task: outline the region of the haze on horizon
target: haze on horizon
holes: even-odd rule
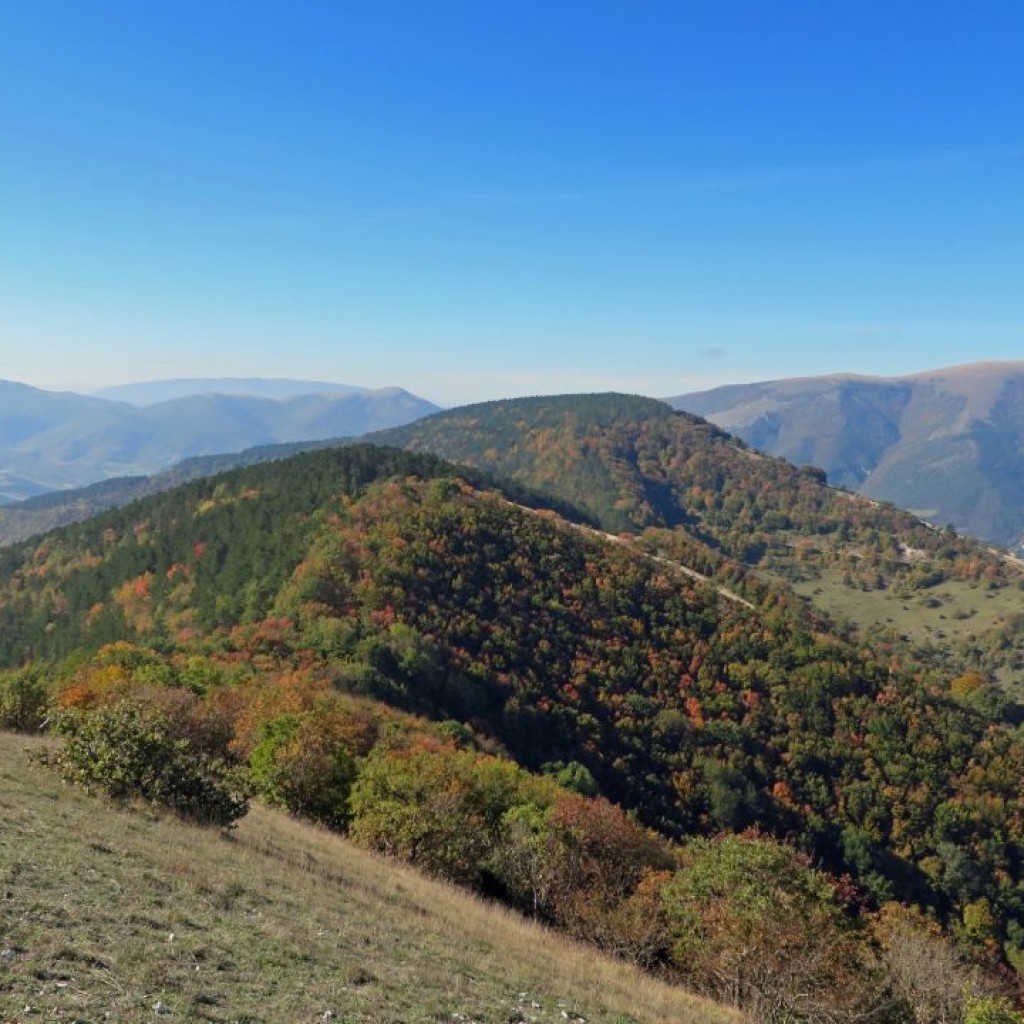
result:
[[[0,63],[0,378],[80,392],[123,382],[175,377],[258,376],[330,380],[369,387],[399,385],[444,405],[517,394],[612,389],[667,396],[738,381],[839,372],[891,375],[1024,355],[1020,274],[1024,252],[1024,70],[1018,57],[1024,10],[1018,5],[692,3],[366,3],[97,5],[41,0],[6,11]]]

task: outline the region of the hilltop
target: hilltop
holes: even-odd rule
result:
[[[908,512],[826,486],[822,472],[798,469],[777,458],[764,457],[709,423],[650,399],[610,394],[512,400],[441,412],[407,426],[373,435],[376,442],[424,451],[484,469],[509,485],[518,482],[609,532],[639,536],[649,550],[679,558],[695,571],[720,576],[721,585],[758,589],[781,582],[840,620],[912,647],[920,656],[951,674],[969,671],[1014,690],[1023,658],[1017,596],[1022,573],[1014,561],[975,542],[932,527]],[[0,510],[0,537],[8,543],[210,474],[337,444],[327,441],[253,448],[239,453],[192,459],[151,477],[114,480],[75,492],[44,496]]]
[[[80,522],[109,509],[121,507],[141,498],[168,490],[193,480],[234,469],[288,457],[301,452],[336,446],[345,442],[336,438],[287,444],[256,446],[238,452],[191,457],[157,473],[143,476],[116,477],[83,487],[49,492],[17,502],[0,506],[0,546],[11,544],[58,527]]]
[[[709,422],[650,399],[615,394],[510,400],[448,410],[403,427],[372,435],[373,441],[426,452],[483,469],[501,479],[517,481],[583,509],[607,531],[640,535],[648,549],[674,556],[733,585],[763,586],[766,581],[782,581],[829,614],[892,642],[909,644],[919,656],[952,674],[970,670],[1015,689],[1022,663],[1019,592],[1022,575],[1016,562],[975,541],[935,527],[899,508],[825,485],[825,474],[759,453]]]
[[[722,584],[759,587],[766,581],[782,581],[839,619],[907,643],[950,672],[972,670],[1012,688],[1021,659],[1016,586],[1022,576],[1013,562],[970,540],[931,528],[914,515],[825,486],[821,472],[797,469],[779,459],[762,456],[705,421],[649,399],[611,394],[513,400],[470,406],[435,414],[408,426],[372,435],[376,442],[427,452],[486,470],[507,483],[520,482],[610,532],[640,535],[650,550],[680,558],[696,571],[724,574]],[[334,441],[259,447],[236,454],[192,459],[151,477],[109,481],[80,491],[42,497],[0,510],[0,537],[10,542],[218,471],[275,460]]]

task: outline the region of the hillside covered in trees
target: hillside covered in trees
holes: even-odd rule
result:
[[[758,453],[706,421],[650,399],[620,395],[587,395],[494,402],[447,411],[373,437],[374,441],[427,452],[488,471],[499,479],[517,481],[586,510],[607,531],[642,535],[645,545],[741,587],[752,585],[760,593],[767,580],[782,580],[834,618],[913,649],[915,657],[952,674],[971,672],[987,683],[999,683],[1017,698],[1024,655],[1020,598],[1021,563],[973,540],[933,527],[901,509],[826,486],[824,474]]]
[[[431,453],[459,464],[471,465],[561,499],[589,513],[609,531],[639,532],[649,528],[679,528],[738,562],[754,565],[784,559],[794,543],[820,537],[821,548],[839,555],[857,543],[891,538],[894,549],[887,554],[894,568],[907,562],[894,550],[902,543],[949,564],[950,571],[968,576],[996,566],[978,544],[932,528],[907,512],[825,486],[825,474],[812,468],[799,469],[782,460],[760,454],[708,422],[648,398],[610,394],[498,401],[441,412],[404,427],[376,433],[367,441]]]
[[[591,395],[495,402],[453,410],[375,437],[378,442],[423,451],[486,470],[507,487],[518,480],[610,531],[644,535],[644,545],[707,573],[722,575],[729,586],[762,590],[766,580],[782,580],[835,619],[912,648],[916,657],[952,674],[972,673],[985,683],[997,683],[1019,700],[1018,681],[1024,662],[1024,639],[1018,596],[1022,575],[1017,561],[947,530],[936,530],[906,512],[825,486],[821,475],[757,453],[705,422],[650,399],[618,395]],[[228,455],[189,460],[157,476],[108,483],[0,509],[0,538],[9,542],[205,476],[326,446],[318,444],[271,446]]]
[[[704,423],[644,401],[569,399],[506,436],[495,428],[488,472],[520,481],[499,489],[492,478],[427,455],[363,446],[309,453],[190,484],[0,552],[0,657],[7,666],[0,709],[8,725],[25,725],[50,694],[71,756],[96,736],[156,720],[172,741],[234,767],[267,799],[482,891],[768,1019],[930,1019],[890,955],[913,939],[922,949],[1007,976],[1024,950],[1024,807],[1019,789],[1024,747],[993,685],[915,654],[910,645],[840,627],[796,596],[782,578],[753,572],[802,538],[815,540],[822,565],[894,523],[951,579],[1012,587],[1011,568],[967,542],[929,530],[900,513],[828,490],[817,477],[750,453]],[[764,951],[769,976],[752,978],[735,954],[744,943]],[[891,553],[893,572],[911,579],[921,566]],[[785,975],[799,961],[814,978]]]

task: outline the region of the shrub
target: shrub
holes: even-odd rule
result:
[[[367,758],[351,793],[352,824],[349,833],[360,843],[420,865],[423,869],[458,882],[480,885],[491,866],[504,818],[513,806],[535,799],[540,789],[555,788],[546,780],[537,780],[516,765],[502,759],[425,741],[423,745],[395,750],[376,748]]]
[[[738,1007],[758,1022],[836,1021],[870,1019],[882,1009],[883,1000],[876,981],[868,947],[844,916],[833,882],[791,849],[762,837],[724,836],[714,840],[693,840],[681,852],[681,867],[661,892],[672,941],[672,958],[679,974],[697,990]]]
[[[567,793],[555,799],[548,816],[556,863],[560,866],[552,891],[553,918],[573,934],[589,939],[608,949],[616,949],[620,946],[615,920],[622,904],[629,899],[646,873],[671,867],[672,860],[662,842],[627,816],[622,809],[603,798],[589,798]]]
[[[369,752],[377,738],[377,724],[369,713],[357,706],[332,705],[323,701],[317,708],[304,714],[287,713],[263,723],[256,732],[257,742],[249,757],[251,779],[268,802],[335,829],[344,829],[349,819],[349,795],[357,774],[357,760]]]
[[[49,697],[47,689],[39,675],[30,668],[0,675],[0,728],[23,732],[28,732],[39,728],[44,720]]]
[[[672,860],[664,845],[616,806],[601,798],[588,798],[551,787],[548,791],[534,790],[528,802],[518,803],[503,815],[489,867],[509,900],[524,910],[554,922],[620,956],[645,965],[656,963],[667,949],[667,929],[658,894]]]
[[[979,994],[980,972],[971,966],[964,956],[943,932],[940,926],[921,911],[889,902],[873,917],[872,928],[889,988],[895,998],[906,1010],[908,1019],[918,1024],[954,1024],[964,1019],[966,1006]]]
[[[964,1017],[964,1024],[1024,1024],[1024,1015],[1014,1009],[1007,1000],[984,997],[968,1000]]]
[[[174,731],[171,720],[163,710],[135,699],[125,699],[86,710],[62,709],[53,714],[53,730],[64,737],[63,746],[45,758],[65,781],[102,790],[115,800],[136,797],[170,808],[193,821],[227,828],[247,812],[247,800],[240,776],[221,760],[205,756]]]

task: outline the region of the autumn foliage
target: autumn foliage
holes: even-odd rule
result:
[[[669,973],[768,1020],[914,1020],[871,916],[893,901],[913,906],[966,956],[1002,969],[1024,954],[1024,742],[988,703],[991,688],[980,675],[942,670],[885,641],[843,630],[737,560],[769,560],[802,516],[830,543],[855,532],[883,559],[887,510],[840,519],[839,501],[810,476],[739,453],[747,472],[726,481],[736,448],[707,425],[610,411],[607,422],[572,431],[556,418],[525,440],[495,448],[493,461],[563,495],[592,494],[576,523],[523,506],[537,496],[499,492],[430,458],[358,447],[205,481],[0,555],[0,653],[16,673],[45,671],[68,733],[133,706],[162,729],[172,751],[238,768],[264,800],[352,835],[356,841],[481,891],[644,965]],[[600,535],[587,522],[650,529],[642,543]],[[986,571],[984,558],[955,571]]]

